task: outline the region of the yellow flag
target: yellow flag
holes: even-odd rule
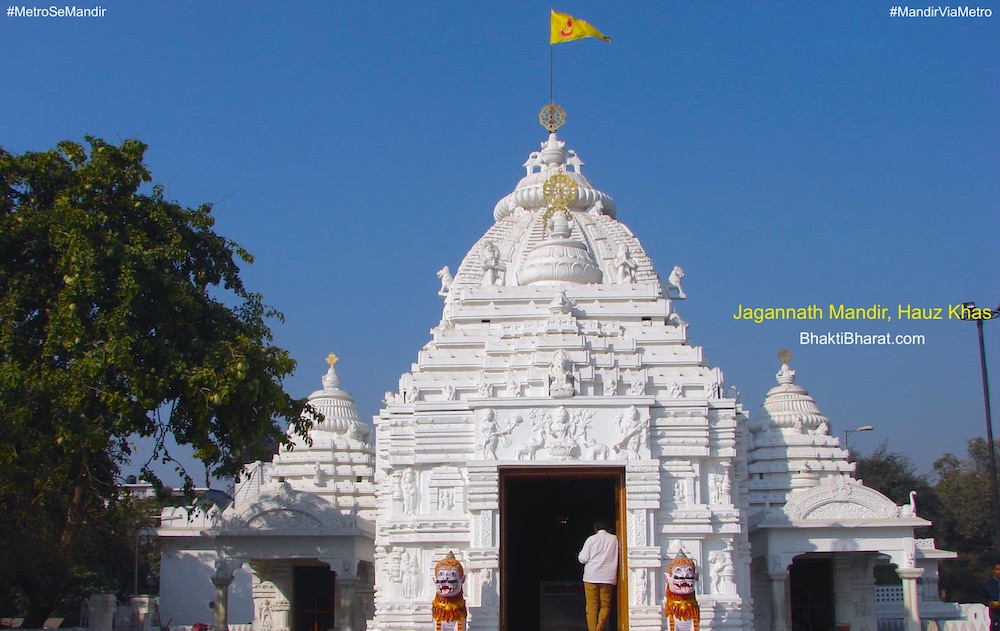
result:
[[[610,43],[612,38],[607,37],[597,29],[585,21],[551,10],[551,29],[550,44],[562,43],[588,37],[594,37]]]

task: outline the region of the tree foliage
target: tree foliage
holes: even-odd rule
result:
[[[982,583],[987,577],[995,559],[990,499],[988,452],[986,440],[979,438],[969,441],[966,455],[963,459],[951,454],[944,455],[934,463],[933,472],[936,482],[931,485],[929,476],[918,474],[911,460],[904,454],[889,451],[885,441],[870,454],[857,457],[856,475],[869,486],[881,492],[897,503],[906,502],[910,490],[917,490],[917,515],[933,522],[933,526],[925,532],[918,532],[918,536],[934,537],[937,548],[958,552],[958,559],[941,562],[939,587],[945,599],[960,602],[978,602]]]
[[[938,478],[936,490],[945,507],[935,521],[935,531],[938,547],[958,552],[958,559],[942,565],[941,586],[949,599],[964,602],[979,602],[981,584],[988,578],[995,559],[996,550],[993,533],[990,493],[989,454],[986,440],[979,438],[968,441],[966,458],[960,459],[949,453],[934,462],[934,470]]]
[[[52,151],[14,155],[0,149],[0,560],[0,581],[14,582],[29,602],[27,627],[38,626],[85,566],[94,566],[126,521],[129,505],[118,492],[120,466],[128,460],[136,437],[153,437],[158,458],[170,460],[162,441],[168,435],[187,446],[217,475],[234,475],[241,465],[286,440],[282,420],[303,437],[310,422],[303,403],[285,394],[280,381],[295,368],[287,352],[274,346],[267,319],[281,316],[264,305],[260,295],[249,291],[241,281],[239,265],[253,260],[240,246],[214,233],[211,207],[186,208],[164,198],[161,186],[153,186],[144,160],[145,144],[133,139],[116,146],[88,137],[89,147],[65,141]],[[159,483],[149,466],[144,467],[143,478]]]

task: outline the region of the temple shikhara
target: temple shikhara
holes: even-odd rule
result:
[[[682,301],[697,299],[698,288],[686,283],[681,261],[652,262],[610,195],[590,183],[583,159],[548,127],[549,134],[525,160],[521,180],[483,216],[489,227],[456,268],[439,270],[442,316],[371,424],[361,417],[331,358],[320,388],[308,398],[325,418],[311,431],[312,441],[247,466],[229,505],[207,509],[166,508],[162,520],[161,619],[179,623],[251,624],[252,631],[409,631],[434,629],[435,567],[452,552],[463,571],[462,586],[469,630],[586,629],[578,552],[596,519],[611,523],[621,545],[611,628],[654,631],[669,628],[664,609],[668,565],[683,555],[697,566],[698,627],[706,631],[838,629],[873,631],[890,608],[908,631],[919,629],[920,618],[949,617],[950,605],[937,601],[937,562],[954,555],[913,534],[930,523],[918,516],[914,500],[901,507],[853,477],[854,467],[819,407],[798,379],[787,350],[775,364],[776,382],[757,411],[745,409],[720,368],[708,364],[702,348],[689,343]],[[548,123],[562,118],[551,110],[541,116]]]

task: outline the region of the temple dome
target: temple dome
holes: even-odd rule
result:
[[[513,213],[519,208],[533,209],[544,208],[546,204],[543,192],[543,186],[548,177],[561,168],[577,184],[579,192],[577,200],[569,206],[573,209],[588,210],[600,201],[602,208],[602,212],[612,218],[616,216],[616,208],[613,199],[605,193],[596,189],[582,173],[583,162],[574,150],[566,150],[564,141],[559,140],[553,131],[546,141],[541,143],[541,151],[532,152],[526,162],[522,165],[526,170],[526,175],[517,184],[514,191],[502,198],[496,205],[493,212],[495,221],[499,221]]]
[[[308,402],[322,415],[322,420],[314,425],[312,432],[331,432],[336,434],[353,436],[362,439],[366,438],[370,432],[370,427],[361,421],[359,411],[351,394],[340,388],[340,380],[333,365],[331,365],[322,379],[323,388],[309,395]]]
[[[616,207],[612,198],[596,188],[582,173],[583,162],[575,151],[566,148],[566,144],[552,132],[541,145],[541,150],[532,152],[524,164],[526,174],[509,193],[496,204],[493,213],[495,223],[471,249],[442,294],[480,287],[498,286],[507,287],[576,284],[622,284],[653,283],[657,292],[661,291],[661,283],[652,262],[639,242],[628,228],[616,220]],[[563,173],[575,190],[565,209],[550,206],[544,194],[544,185],[557,173]]]
[[[829,419],[821,413],[816,403],[805,388],[795,384],[795,371],[791,369],[787,363],[783,363],[775,377],[779,384],[769,390],[761,407],[750,425],[750,431],[756,434],[771,428],[782,430],[814,432],[822,427],[829,428]]]

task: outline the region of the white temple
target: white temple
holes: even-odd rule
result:
[[[525,176],[493,209],[493,223],[452,274],[447,267],[440,271],[443,311],[440,323],[374,421],[374,437],[339,383],[332,359],[321,389],[309,397],[326,419],[312,430],[313,445],[302,444],[248,468],[231,505],[205,512],[167,509],[159,533],[163,544],[161,616],[178,624],[252,622],[253,631],[407,631],[431,629],[432,568],[451,550],[466,568],[465,592],[472,630],[585,629],[577,552],[597,519],[613,523],[622,545],[614,629],[657,630],[665,628],[662,606],[666,565],[681,551],[701,568],[698,592],[702,630],[799,630],[848,625],[855,631],[876,631],[875,564],[891,563],[901,579],[905,628],[918,630],[921,611],[946,611],[936,594],[937,561],[953,555],[913,536],[927,521],[856,480],[845,452],[783,355],[777,382],[752,420],[699,347],[690,345],[677,305],[685,297],[680,266],[661,278],[638,239],[618,219],[614,201],[582,175],[583,160],[553,133],[524,164]]]

